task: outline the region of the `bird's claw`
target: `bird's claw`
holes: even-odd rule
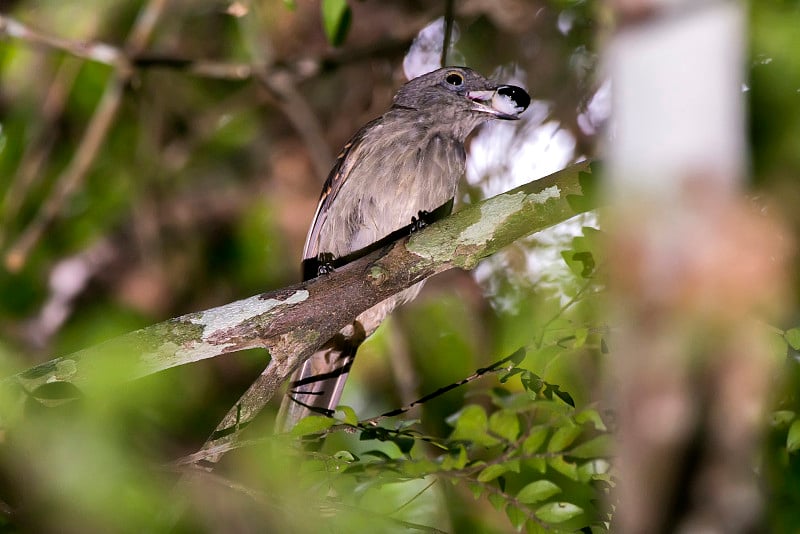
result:
[[[317,257],[317,276],[325,275],[334,272],[335,268],[334,269],[333,263],[334,259],[333,254],[329,253],[320,253]]]
[[[421,230],[427,226],[432,222],[432,213],[425,210],[420,210],[416,216],[412,216],[410,230],[412,234],[416,232]]]

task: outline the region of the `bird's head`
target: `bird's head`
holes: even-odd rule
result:
[[[493,118],[508,120],[517,120],[530,103],[530,97],[524,89],[513,85],[500,85],[485,78],[471,69],[464,67],[445,67],[420,76],[410,81],[401,87],[394,99],[394,107],[415,110],[424,114],[430,113],[442,122],[460,122],[470,130],[479,124]]]

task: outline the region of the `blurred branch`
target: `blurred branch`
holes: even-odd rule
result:
[[[4,421],[18,416],[22,405],[28,399],[36,400],[38,388],[66,382],[83,389],[108,382],[107,369],[119,370],[126,379],[134,379],[177,366],[249,348],[267,348],[271,356],[271,364],[237,404],[235,421],[219,430],[206,446],[215,446],[246,425],[260,410],[292,370],[342,327],[371,306],[427,277],[454,267],[473,268],[479,260],[496,252],[515,240],[563,221],[594,206],[588,187],[592,178],[589,162],[583,162],[541,179],[463,209],[443,220],[345,266],[326,276],[204,311],[186,315],[130,333],[100,345],[45,363],[0,381]]]
[[[115,71],[67,168],[56,178],[53,192],[47,198],[33,219],[5,254],[4,263],[9,270],[17,271],[23,267],[30,252],[69,199],[80,188],[114,121],[126,86],[136,69],[148,67],[162,67],[180,70],[199,76],[231,80],[255,80],[263,86],[306,143],[317,175],[324,179],[332,159],[325,137],[314,112],[298,91],[296,85],[337,64],[362,60],[375,54],[401,52],[411,39],[391,40],[359,50],[330,52],[318,58],[307,58],[285,65],[278,65],[264,54],[262,41],[252,43],[253,63],[233,63],[142,55],[147,40],[164,8],[165,0],[151,0],[141,11],[123,48],[95,41],[72,40],[53,36],[37,31],[11,17],[0,15],[0,35],[22,40],[34,46],[62,51],[74,57],[108,65]],[[50,138],[43,134],[41,139],[23,159],[25,163],[0,212],[4,221],[10,221],[18,211],[48,152]],[[61,88],[61,93],[54,91],[48,96],[57,103],[67,95],[69,84],[54,82],[53,90]],[[0,233],[0,245],[7,238],[8,226],[4,225]],[[51,131],[45,125],[44,132]]]
[[[19,213],[31,188],[37,184],[42,175],[41,170],[57,140],[57,123],[79,71],[81,62],[67,57],[58,67],[42,104],[42,119],[32,126],[31,142],[26,144],[16,175],[11,181],[3,199],[0,203],[0,248],[2,247],[15,219]]]
[[[444,13],[445,29],[443,38],[441,58],[440,62],[442,67],[448,66],[447,59],[452,36],[454,17],[454,6],[455,0],[445,0],[445,15]]]
[[[33,45],[60,50],[77,57],[105,64],[116,68],[121,63],[127,63],[127,55],[118,48],[108,44],[95,42],[93,43],[62,38],[44,34],[32,29],[20,22],[10,17],[0,14],[0,34],[25,41]]]
[[[78,56],[104,59],[115,67],[115,72],[108,84],[80,142],[73,158],[65,170],[56,180],[53,192],[47,198],[35,217],[6,254],[5,263],[9,270],[17,271],[24,265],[31,250],[41,237],[45,230],[57,216],[68,199],[77,191],[96,156],[116,116],[125,88],[133,72],[125,56],[115,49],[102,44],[85,44],[44,35],[33,31],[16,21],[0,16],[0,32],[32,42],[66,50]],[[128,38],[125,47],[128,53],[134,55],[142,50],[167,0],[150,0],[140,13]]]

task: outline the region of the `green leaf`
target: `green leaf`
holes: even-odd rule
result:
[[[443,457],[442,468],[445,470],[462,469],[466,465],[468,458],[465,447],[459,445],[457,453],[451,452]]]
[[[529,521],[526,525],[526,534],[553,534],[553,531],[549,529],[546,529],[535,521]]]
[[[535,453],[546,440],[548,433],[548,427],[534,427],[531,431],[529,436],[523,441],[522,448],[523,454],[528,455]]]
[[[770,422],[773,426],[779,427],[782,426],[787,425],[795,419],[796,415],[795,411],[787,410],[779,410],[771,413]]]
[[[525,460],[526,465],[527,465],[532,469],[537,471],[543,474],[546,472],[547,463],[545,458],[532,458]]]
[[[477,478],[478,482],[488,482],[500,476],[509,471],[509,467],[505,464],[495,464],[489,466],[480,472]]]
[[[786,331],[784,337],[788,344],[795,350],[800,350],[800,328],[793,328]]]
[[[479,484],[475,483],[467,483],[468,488],[471,492],[476,500],[482,495],[483,491],[483,486]]]
[[[491,493],[487,496],[489,501],[496,510],[502,511],[506,504],[506,500],[504,496],[499,494]]]
[[[610,469],[610,465],[608,461],[604,459],[595,459],[578,466],[577,471],[579,480],[583,482],[587,482],[607,474]]]
[[[609,456],[613,440],[609,434],[603,434],[581,444],[570,450],[568,455],[580,458],[592,458],[605,457]]]
[[[548,480],[540,480],[531,483],[522,488],[517,495],[517,500],[522,503],[529,504],[545,500],[554,495],[563,491],[555,484]]]
[[[321,11],[324,30],[329,43],[333,46],[339,46],[344,40],[348,31],[351,19],[351,10],[346,0],[322,0]]]
[[[561,523],[579,515],[584,512],[581,508],[573,504],[566,502],[558,502],[554,503],[548,503],[538,508],[535,514],[538,518],[549,523]]]
[[[589,332],[588,328],[583,327],[581,328],[577,328],[574,333],[575,340],[573,346],[575,348],[580,348],[584,346],[588,337]]]
[[[602,431],[604,432],[608,430],[602,419],[600,415],[596,410],[592,409],[586,409],[577,414],[574,419],[576,423],[581,424],[591,422],[596,430]]]
[[[358,418],[354,409],[348,406],[344,405],[339,405],[336,409],[336,414],[341,421],[347,424],[355,426],[358,424]],[[340,411],[342,415],[339,416]]]
[[[455,428],[449,439],[454,440],[462,440],[476,442],[474,443],[488,447],[498,444],[499,440],[491,436],[487,433],[488,419],[486,413],[482,407],[477,405],[469,405],[456,414]],[[452,418],[448,418],[448,423],[453,424]]]
[[[316,415],[311,415],[300,420],[291,430],[291,435],[299,437],[305,435],[319,433],[329,428],[338,422],[334,419],[326,416]]]
[[[787,439],[787,449],[790,453],[800,449],[800,420],[795,420],[791,425],[788,432]]]
[[[501,410],[492,414],[489,419],[489,430],[496,435],[500,436],[510,442],[516,441],[519,435],[520,429],[519,421],[517,415],[511,411]]]
[[[559,452],[563,450],[567,447],[581,434],[582,430],[579,426],[569,424],[561,427],[555,432],[548,445],[547,450],[549,452]]]
[[[598,199],[600,196],[599,192],[601,188],[597,174],[600,170],[593,162],[590,166],[590,172],[583,172],[579,173],[579,183],[581,187],[582,195],[567,195],[566,200],[571,209],[577,213],[588,211],[598,207]]]
[[[506,508],[506,514],[514,527],[517,531],[521,531],[521,530],[524,525],[527,518],[526,514],[518,508],[510,504]]]
[[[548,460],[548,463],[551,468],[568,477],[574,480],[579,480],[579,476],[576,463],[567,462],[563,457],[556,457]]]

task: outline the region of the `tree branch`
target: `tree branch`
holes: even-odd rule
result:
[[[360,313],[388,297],[434,274],[456,267],[471,269],[481,260],[520,238],[568,219],[595,206],[590,187],[592,177],[589,162],[583,162],[500,195],[469,206],[411,236],[384,247],[325,276],[207,310],[178,317],[122,336],[110,341],[37,366],[0,381],[0,428],[19,415],[26,399],[53,399],[52,390],[46,395],[37,394],[55,383],[68,383],[86,391],[109,381],[106,369],[113,369],[127,379],[135,379],[173,367],[249,348],[267,348],[271,357],[269,367],[259,379],[262,393],[253,406],[239,406],[236,425],[241,426],[250,420],[295,368],[345,325],[353,321]]]

